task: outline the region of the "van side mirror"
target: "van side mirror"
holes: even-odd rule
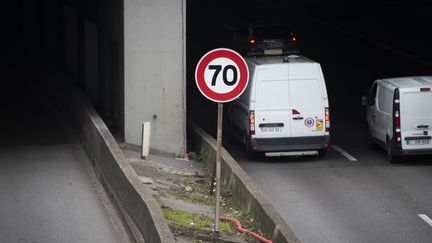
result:
[[[369,104],[369,102],[368,97],[364,96],[362,98],[362,106],[368,106]]]

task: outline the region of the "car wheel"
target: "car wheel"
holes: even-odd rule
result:
[[[318,150],[318,156],[319,158],[323,158],[326,157],[327,153],[327,150],[325,149],[321,149],[323,150]]]
[[[373,140],[369,127],[367,130],[367,142],[368,148],[373,149],[377,148],[377,147],[374,141]]]
[[[251,141],[250,139],[246,137],[245,139],[246,141],[246,156],[248,160],[255,160],[257,156],[257,152],[253,151],[252,148]]]
[[[235,130],[234,126],[230,120],[229,124],[229,127],[228,132],[229,130],[227,137],[227,141],[228,139],[229,144],[233,144],[236,143],[236,138],[234,133],[237,131]]]
[[[391,150],[391,145],[389,141],[387,141],[387,155],[388,159],[390,162],[391,163],[398,163],[400,160],[400,156],[394,154]]]

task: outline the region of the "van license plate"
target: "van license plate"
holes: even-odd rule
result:
[[[428,145],[430,141],[431,140],[426,140],[422,139],[424,140],[410,140],[406,141],[408,142],[408,145]]]
[[[266,133],[281,132],[282,132],[282,127],[262,127],[261,130],[261,132]]]

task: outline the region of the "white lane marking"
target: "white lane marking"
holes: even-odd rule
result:
[[[425,221],[428,225],[432,227],[432,220],[425,214],[418,214],[419,217]]]
[[[352,162],[354,162],[358,161],[357,159],[352,156],[347,152],[338,146],[336,145],[332,145],[331,147],[340,153],[344,156],[349,160]]]

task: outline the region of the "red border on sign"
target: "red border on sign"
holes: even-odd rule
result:
[[[209,99],[213,101],[222,103],[232,101],[243,93],[248,83],[249,75],[249,71],[245,61],[238,53],[232,50],[223,48],[219,48],[211,51],[205,54],[198,63],[195,72],[195,80],[198,88],[203,95]],[[204,74],[208,64],[216,58],[226,58],[232,60],[236,64],[239,69],[239,80],[237,86],[231,91],[227,93],[218,93],[213,91],[209,88],[205,82],[205,78]]]

